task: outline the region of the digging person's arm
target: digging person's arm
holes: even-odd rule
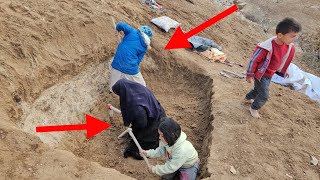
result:
[[[121,31],[123,31],[125,35],[129,34],[131,32],[135,31],[135,29],[131,27],[131,26],[124,22],[119,22],[118,24],[117,22],[116,29],[116,30],[120,32]]]

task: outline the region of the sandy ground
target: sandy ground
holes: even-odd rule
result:
[[[144,162],[123,158],[122,153],[125,144],[116,138],[124,129],[121,123],[121,116],[115,116],[111,121],[105,108],[108,103],[119,106],[118,97],[108,94],[108,65],[116,49],[117,40],[114,35],[111,14],[118,21],[125,21],[135,27],[144,24],[152,26],[156,33],[152,41],[153,48],[148,52],[142,64],[141,69],[148,86],[159,100],[169,115],[178,121],[200,154],[202,165],[200,178],[215,179],[320,179],[320,166],[310,165],[310,155],[320,159],[320,124],[319,105],[304,95],[273,83],[270,88],[271,96],[270,100],[261,110],[262,119],[257,120],[250,117],[248,110],[249,106],[243,103],[243,96],[253,86],[240,79],[226,78],[218,75],[223,68],[240,73],[246,69],[236,66],[230,67],[222,64],[212,63],[195,52],[183,49],[170,51],[162,50],[174,31],[166,33],[158,29],[149,22],[151,18],[166,15],[182,23],[182,27],[186,32],[226,8],[209,1],[192,0],[156,1],[165,7],[166,11],[158,15],[138,1],[118,1],[96,0],[88,1],[38,0],[0,1],[0,87],[0,139],[0,175],[1,179],[131,179],[158,179],[158,177],[147,172]],[[256,43],[270,36],[276,22],[286,16],[291,16],[302,22],[304,32],[315,32],[319,26],[320,11],[312,11],[320,6],[317,0],[309,0],[305,2],[281,0],[270,3],[246,0],[248,4],[240,13],[234,14],[199,34],[214,40],[221,45],[230,60],[246,65]],[[35,133],[35,127],[39,125],[74,124],[83,122],[86,113],[111,123],[112,127],[89,140],[85,139],[84,131],[63,133]],[[305,54],[299,49],[294,62],[302,67],[306,66],[300,63]],[[230,173],[230,165],[236,169],[236,174]],[[253,23],[243,17],[254,16]],[[151,160],[153,164],[162,162]],[[309,66],[308,70],[313,71]]]

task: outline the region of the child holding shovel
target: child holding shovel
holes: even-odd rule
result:
[[[150,171],[158,175],[163,179],[172,179],[177,176],[179,176],[181,180],[195,180],[199,167],[200,160],[198,158],[198,153],[190,142],[186,140],[187,137],[185,133],[181,131],[181,128],[179,124],[170,118],[164,117],[161,122],[158,129],[160,142],[158,148],[153,150],[141,150],[140,152],[141,156],[143,154],[148,157],[152,158],[167,157],[167,162],[162,165],[158,165],[149,167]]]

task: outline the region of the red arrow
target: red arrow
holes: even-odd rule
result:
[[[181,48],[190,48],[192,47],[188,41],[189,38],[195,35],[214,24],[220,20],[224,18],[229,15],[238,10],[238,6],[234,5],[217,15],[200,25],[190,31],[186,33],[184,33],[180,27],[181,26],[178,27],[166,46],[165,48],[166,50],[170,49]]]
[[[99,133],[104,130],[110,127],[111,125],[107,123],[93,117],[87,114],[86,115],[86,124],[67,125],[49,126],[40,126],[36,127],[36,132],[46,132],[63,131],[82,130],[87,130],[87,139],[88,139]]]

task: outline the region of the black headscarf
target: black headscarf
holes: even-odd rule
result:
[[[159,103],[150,90],[142,85],[138,83],[125,79],[120,79],[120,80],[116,82],[112,89],[115,94],[119,95],[120,99],[120,103],[122,116],[125,124],[129,125],[134,119],[135,110],[137,110],[137,106],[142,106],[146,111],[148,118],[153,118],[151,119],[157,120],[159,117],[161,112]]]

